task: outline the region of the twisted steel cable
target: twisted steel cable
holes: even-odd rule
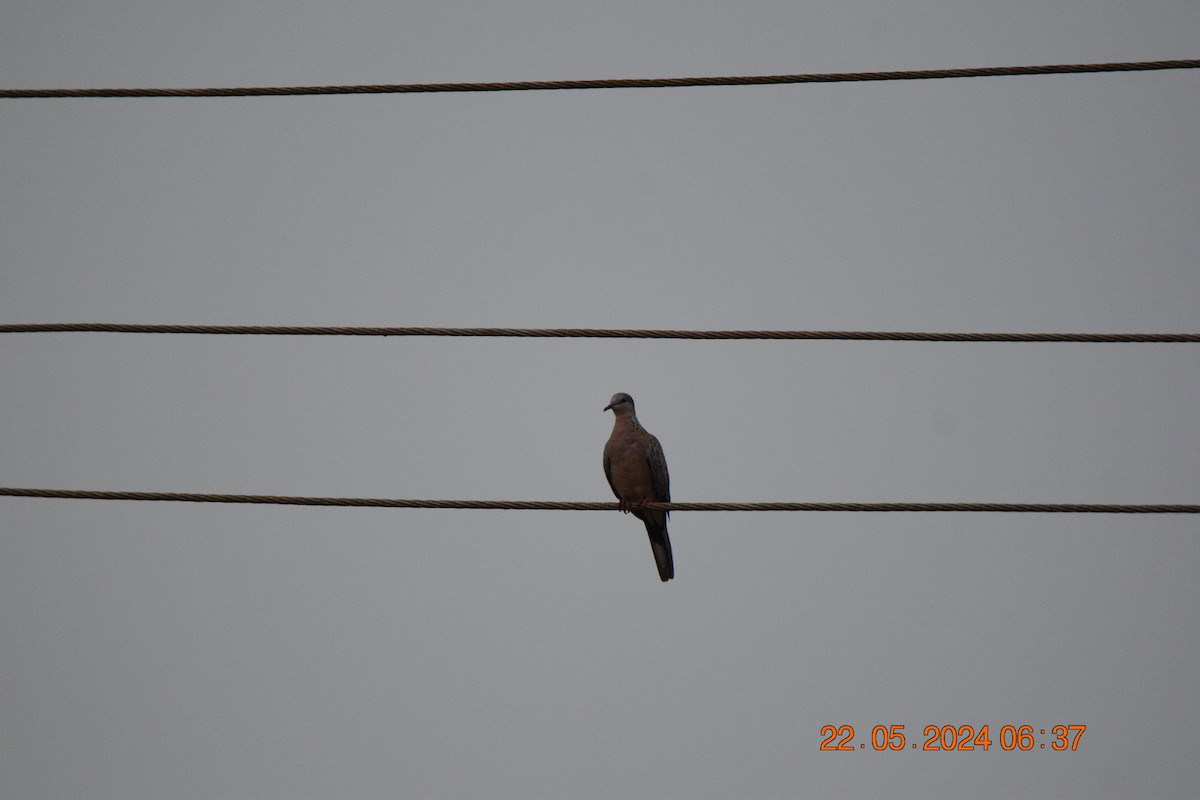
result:
[[[70,490],[0,487],[0,496],[37,498],[148,501],[242,504],[267,504],[313,506],[443,509],[603,511],[618,510],[618,503],[610,502],[480,500],[444,500],[256,495],[160,492]],[[1074,504],[963,502],[874,502],[765,502],[743,503],[699,502],[647,503],[647,508],[674,511],[818,511],[841,512],[988,512],[1013,513],[1200,514],[1200,504]]]
[[[574,338],[700,339],[715,340],[749,339],[764,340],[854,340],[892,341],[986,342],[1180,343],[1200,341],[1200,333],[1121,333],[925,332],[803,330],[710,330],[442,327],[282,326],[97,323],[26,323],[22,324],[0,324],[0,333],[84,332],[221,335],[388,336],[465,337]]]
[[[479,92],[633,88],[658,88],[916,80],[980,77],[1192,69],[1200,67],[1200,60],[1166,60],[1160,61],[919,70],[870,72],[676,78],[617,79],[454,83],[307,86],[279,87],[34,89],[0,89],[0,98],[75,98],[222,97]]]

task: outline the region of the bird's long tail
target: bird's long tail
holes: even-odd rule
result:
[[[651,520],[646,520],[645,524],[661,581],[666,582],[674,577],[673,557],[671,545],[668,535],[666,524],[657,524]]]

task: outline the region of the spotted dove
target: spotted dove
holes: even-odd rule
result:
[[[664,453],[658,439],[643,428],[636,417],[633,397],[624,393],[614,394],[604,411],[613,410],[615,417],[612,433],[604,448],[603,464],[606,477],[619,503],[620,510],[633,514],[645,524],[661,580],[665,582],[674,577],[672,550],[667,530],[667,517],[669,512],[644,508],[648,502],[670,502],[669,475]]]

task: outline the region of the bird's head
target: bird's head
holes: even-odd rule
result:
[[[618,393],[613,395],[609,403],[604,409],[605,411],[612,410],[617,417],[634,415],[634,402],[632,397],[625,393]]]

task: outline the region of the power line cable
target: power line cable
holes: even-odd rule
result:
[[[840,331],[818,330],[687,330],[641,329],[441,327],[353,327],[93,323],[28,323],[24,324],[0,324],[0,333],[92,332],[165,334],[242,335],[485,337],[550,338],[613,338],[731,340],[735,339],[778,340],[861,340],[884,341],[999,342],[1152,343],[1200,343],[1200,333],[1057,333]]]
[[[316,497],[160,492],[69,490],[0,487],[0,496],[37,498],[185,502],[207,503],[438,509],[610,511],[619,509],[616,502],[441,500],[335,497]],[[943,502],[912,503],[908,502],[765,502],[761,503],[674,502],[647,504],[647,508],[672,511],[792,511],[869,512],[970,512],[1146,514],[1200,514],[1200,504],[1106,504]]]
[[[1200,60],[1170,60],[1166,61],[1128,62],[872,72],[678,78],[622,79],[495,82],[271,87],[181,88],[11,89],[0,89],[0,98],[18,98],[209,97],[227,97],[301,95],[388,94],[631,88],[652,88],[886,81],[1057,74],[1142,71],[1200,68]]]

